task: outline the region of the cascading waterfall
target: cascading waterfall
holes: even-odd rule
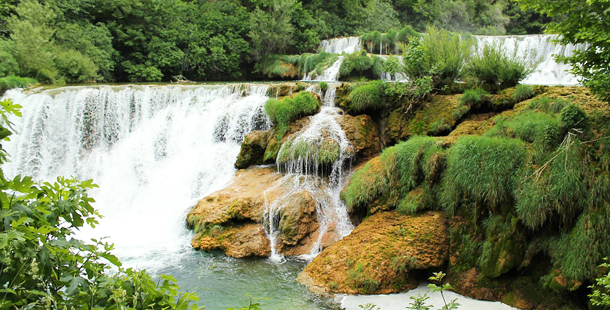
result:
[[[486,45],[490,44],[501,47],[507,55],[521,57],[525,57],[529,60],[539,60],[534,72],[521,82],[522,84],[545,85],[578,85],[578,78],[569,72],[571,68],[569,64],[557,63],[554,59],[553,55],[568,56],[572,56],[575,50],[584,49],[587,47],[583,44],[575,45],[570,44],[565,46],[553,42],[559,37],[556,35],[521,35],[517,36],[476,36],[478,48],[481,49]]]
[[[38,180],[52,181],[59,175],[76,177],[81,180],[93,179],[100,187],[90,192],[96,200],[94,205],[104,217],[94,230],[83,229],[78,236],[84,239],[108,236],[116,247],[115,252],[127,265],[156,270],[177,259],[190,248],[190,233],[184,228],[184,219],[187,211],[199,199],[221,188],[235,176],[234,162],[245,134],[253,130],[266,130],[271,124],[262,109],[267,99],[268,85],[234,85],[229,86],[124,86],[68,87],[27,95],[20,91],[9,91],[6,97],[23,106],[21,118],[13,118],[17,132],[5,146],[11,156],[3,171],[10,177],[17,174],[32,175]]]
[[[350,144],[337,120],[341,110],[334,106],[335,93],[337,85],[329,85],[323,100],[323,105],[320,112],[310,118],[310,124],[299,132],[294,139],[283,144],[279,152],[278,162],[279,168],[286,173],[283,183],[289,185],[290,191],[284,198],[301,191],[308,191],[315,200],[319,226],[319,234],[312,247],[309,255],[304,259],[313,259],[322,249],[322,238],[332,229],[341,238],[347,235],[354,229],[349,219],[346,207],[339,197],[345,174],[344,168],[351,155]],[[277,253],[276,245],[279,234],[277,226],[279,221],[278,213],[285,205],[287,199],[279,199],[268,205],[265,213],[266,225],[266,232],[271,242],[272,248],[272,257],[276,259],[282,259]],[[301,152],[305,145],[305,153]]]
[[[361,42],[360,37],[345,37],[343,38],[335,38],[327,40],[322,40],[320,44],[319,51],[322,52],[339,54],[346,53],[350,54],[361,50]]]
[[[325,69],[323,74],[315,76],[312,80],[312,72],[308,73],[303,77],[302,81],[330,81],[328,82],[338,81],[339,71],[344,58],[343,56],[338,56],[337,60],[329,67]]]

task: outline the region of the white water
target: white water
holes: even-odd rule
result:
[[[557,35],[521,35],[519,36],[475,36],[479,49],[488,44],[493,44],[497,46],[501,46],[507,55],[515,55],[518,57],[529,59],[535,58],[540,60],[534,72],[521,82],[522,84],[545,85],[579,85],[578,78],[569,72],[571,68],[569,64],[557,63],[554,59],[553,55],[572,56],[575,50],[587,48],[583,45],[574,45],[570,44],[565,46],[552,42],[557,39]]]
[[[241,85],[228,86],[129,86],[67,87],[28,96],[19,91],[9,91],[6,95],[22,106],[23,117],[13,119],[17,132],[5,146],[11,157],[11,162],[5,165],[4,170],[8,176],[19,174],[32,175],[38,180],[53,181],[58,175],[71,176],[83,180],[92,178],[99,187],[89,193],[96,199],[94,205],[104,217],[96,229],[83,229],[78,236],[84,239],[108,236],[116,247],[114,253],[129,266],[156,270],[175,262],[190,248],[191,234],[184,228],[186,213],[199,199],[221,188],[233,178],[235,170],[233,166],[244,134],[256,129],[267,129],[270,124],[262,109],[267,96],[268,85],[249,85],[243,91]]]
[[[343,56],[338,56],[337,60],[329,67],[324,70],[323,74],[315,76],[312,80],[312,77],[315,73],[315,71],[308,73],[303,77],[302,81],[324,81],[331,82],[338,81],[339,75],[339,71],[344,58]]]
[[[361,42],[360,37],[344,37],[342,38],[335,38],[327,40],[322,40],[319,48],[319,52],[333,53],[338,54],[346,53],[350,54],[361,50]]]
[[[310,260],[322,251],[322,241],[327,233],[332,230],[341,238],[348,235],[353,229],[345,205],[340,198],[340,191],[344,181],[346,163],[352,155],[349,150],[350,144],[341,127],[336,120],[341,110],[334,106],[335,93],[337,85],[329,85],[323,100],[323,105],[320,112],[310,118],[310,124],[301,130],[292,141],[292,145],[284,142],[278,154],[285,152],[295,154],[295,144],[304,143],[313,149],[307,156],[295,155],[290,156],[290,160],[279,164],[279,168],[284,171],[286,175],[283,182],[291,189],[284,198],[301,191],[309,192],[316,202],[316,209],[319,227],[319,234],[312,247],[309,254],[302,258]],[[280,199],[275,202],[267,205],[265,216],[266,220],[265,228],[272,245],[272,258],[281,259],[276,248],[277,240],[279,236],[278,225],[279,221],[278,214],[286,205],[287,199]],[[330,166],[330,171],[325,171],[328,167],[314,159],[325,141],[331,141],[339,146],[338,158]]]

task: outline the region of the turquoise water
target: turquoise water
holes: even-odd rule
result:
[[[203,305],[210,310],[224,310],[230,307],[237,308],[248,305],[248,298],[246,294],[252,295],[264,310],[293,309],[297,310],[330,309],[338,309],[338,305],[332,302],[309,292],[306,287],[296,282],[297,275],[304,267],[306,262],[295,259],[288,259],[282,263],[276,263],[266,259],[257,258],[241,259],[230,258],[219,252],[208,253],[196,251],[190,251],[176,264],[159,270],[160,273],[174,276],[185,291],[194,292],[200,297],[199,305]]]

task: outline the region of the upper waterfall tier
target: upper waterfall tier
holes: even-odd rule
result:
[[[357,51],[361,50],[361,44],[360,37],[344,37],[342,38],[335,38],[321,41],[319,49],[320,52],[333,53],[337,54],[348,53],[353,53]]]

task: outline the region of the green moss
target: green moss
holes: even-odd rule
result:
[[[285,142],[280,151],[277,161],[278,164],[284,163],[295,160],[302,160],[311,163],[316,166],[323,165],[328,165],[333,163],[339,159],[340,155],[340,147],[338,143],[331,139],[318,139],[314,140],[303,140],[289,141]]]
[[[282,137],[291,122],[303,116],[310,115],[318,112],[320,107],[319,101],[308,92],[300,92],[292,96],[281,99],[269,99],[265,105],[265,111],[273,123],[277,126],[278,134]]]
[[[471,109],[477,109],[482,107],[483,105],[491,103],[491,95],[486,91],[481,88],[472,89],[466,90],[463,94],[460,99],[460,103],[467,106]]]
[[[492,138],[473,136],[463,136],[458,139],[454,146],[450,149],[447,162],[448,166],[443,186],[443,206],[453,212],[460,204],[462,200],[474,202],[478,205],[484,205],[493,209],[505,204],[510,204],[513,200],[512,194],[516,184],[517,172],[524,162],[526,157],[525,145],[520,140]]]
[[[451,131],[452,127],[446,122],[444,118],[443,118],[436,121],[429,126],[428,134],[436,136],[447,134]]]
[[[418,211],[424,210],[425,206],[423,202],[423,192],[420,188],[412,191],[408,193],[406,197],[400,201],[397,207],[397,211],[402,214],[409,215],[415,215]]]
[[[495,278],[505,273],[514,267],[519,265],[523,256],[525,240],[519,233],[518,220],[508,213],[506,218],[499,215],[490,215],[483,223],[485,230],[486,240],[482,243],[481,254],[478,260],[478,264],[481,269],[482,274],[488,277]]]
[[[361,293],[366,294],[375,293],[379,289],[380,283],[377,281],[370,275],[365,272],[363,263],[359,263],[356,267],[349,271],[347,276],[347,280],[352,288],[357,290]]]

